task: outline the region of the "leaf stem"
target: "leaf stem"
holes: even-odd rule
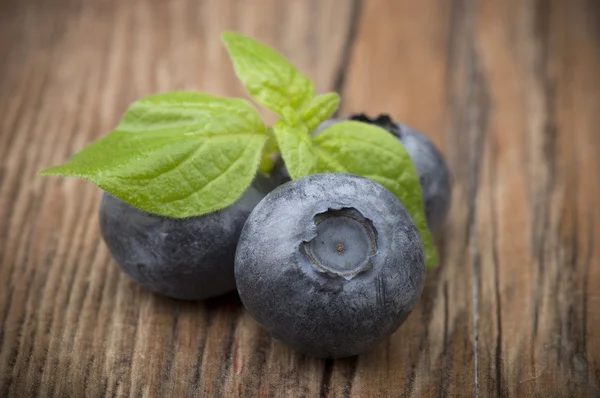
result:
[[[274,160],[280,153],[278,145],[271,127],[267,127],[267,132],[268,138],[264,148],[263,153],[261,160],[260,166],[260,170],[262,173],[269,174],[271,173],[274,167]]]

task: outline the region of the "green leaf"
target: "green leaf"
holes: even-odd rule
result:
[[[248,187],[257,172],[264,144],[267,139],[266,129],[257,111],[246,101],[238,99],[227,99],[207,94],[188,92],[176,92],[152,96],[133,103],[113,133],[91,144],[75,155],[65,164],[45,170],[40,174],[78,177],[92,182],[104,190],[142,210],[159,215],[181,218],[206,214],[226,207],[234,203]]]
[[[273,127],[273,131],[283,158],[287,169],[292,179],[300,178],[314,173],[317,163],[317,155],[307,131],[306,126],[302,125],[291,126],[283,120],[279,120]]]
[[[340,98],[338,94],[333,92],[317,96],[312,100],[302,114],[301,119],[308,128],[309,132],[313,132],[321,123],[327,120],[335,113],[339,106]]]
[[[313,172],[338,172],[341,168],[345,172],[369,178],[379,183],[388,189],[400,200],[411,216],[420,233],[424,245],[427,265],[433,268],[437,263],[437,252],[427,225],[418,173],[408,153],[404,147],[395,137],[385,130],[377,126],[351,121],[334,124],[320,132],[313,140],[320,157],[329,159],[329,165],[322,161],[315,167]]]
[[[280,115],[284,115],[284,108],[289,107],[296,110],[301,108],[313,98],[315,94],[314,84],[297,70],[287,59],[273,49],[253,39],[234,32],[224,32],[221,37],[233,62],[235,71],[238,77],[243,83],[249,93],[257,102]]]

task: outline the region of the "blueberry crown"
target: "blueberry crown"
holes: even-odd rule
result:
[[[391,117],[387,114],[379,114],[376,118],[371,118],[364,113],[354,114],[350,116],[350,120],[362,122],[378,126],[386,130],[395,136],[399,138],[402,134],[401,130]]]

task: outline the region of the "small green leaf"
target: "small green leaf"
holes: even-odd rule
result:
[[[327,158],[330,163],[318,162],[313,172],[337,172],[342,168],[345,172],[366,177],[378,182],[389,190],[400,200],[411,216],[420,233],[424,245],[427,265],[433,268],[437,263],[437,252],[427,225],[422,194],[417,171],[408,153],[402,144],[392,135],[380,127],[352,121],[347,121],[334,124],[320,132],[313,140],[321,158]]]
[[[257,102],[282,116],[285,108],[290,107],[294,109],[300,109],[314,97],[315,91],[314,84],[297,70],[287,59],[270,47],[250,38],[235,32],[224,32],[221,37],[233,62],[235,71],[238,77],[243,83],[249,93]]]
[[[338,94],[333,92],[320,95],[314,98],[309,104],[302,114],[301,118],[308,128],[309,132],[313,132],[321,123],[327,120],[335,113],[339,106],[340,98]]]
[[[279,120],[273,127],[273,131],[275,135],[276,139],[287,169],[292,179],[300,178],[313,173],[317,165],[317,158],[318,156],[309,136],[306,127],[302,124],[295,126],[291,126],[283,120]]]
[[[91,144],[75,155],[65,164],[46,169],[40,174],[78,177],[92,182],[101,188],[138,208],[155,214],[177,218],[201,215],[224,208],[234,203],[248,187],[257,172],[264,144],[267,139],[266,129],[257,111],[246,101],[238,99],[227,99],[207,94],[188,92],[176,92],[152,96],[133,103],[113,133]]]

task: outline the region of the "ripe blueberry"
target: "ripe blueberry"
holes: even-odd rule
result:
[[[274,185],[268,178],[258,175],[252,184],[234,204],[222,210],[206,215],[184,219],[175,219],[156,215],[141,211],[113,196],[105,193],[102,199],[100,209],[100,224],[102,236],[112,255],[124,272],[136,282],[154,292],[178,299],[187,300],[200,300],[220,295],[235,289],[234,266],[235,249],[243,224],[254,207]]]
[[[423,244],[412,219],[398,199],[380,184],[366,178],[343,174],[317,174],[286,183],[269,193],[253,210],[243,228],[236,252],[235,274],[238,291],[244,305],[252,316],[276,338],[298,350],[317,357],[347,357],[361,353],[391,334],[404,322],[418,301],[425,279],[425,265]]]

